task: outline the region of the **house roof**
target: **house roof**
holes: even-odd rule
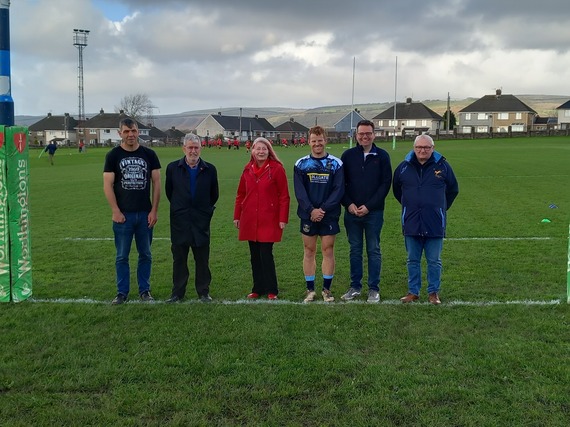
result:
[[[360,121],[366,119],[357,111],[352,110],[354,111],[351,111],[345,115],[335,123],[334,123],[333,127],[335,127],[344,120],[348,118],[350,118],[350,117],[352,113],[352,120],[354,127]]]
[[[277,131],[284,132],[308,132],[309,128],[308,128],[303,125],[299,123],[294,121],[295,120],[291,118],[290,120],[279,125],[275,127],[276,132]]]
[[[93,129],[118,129],[120,120],[130,116],[128,116],[122,110],[118,113],[106,113],[101,108],[100,113],[89,119],[85,123],[83,127]],[[136,120],[139,129],[150,129],[150,127],[141,123]]]
[[[212,118],[218,122],[223,129],[228,130],[238,130],[241,128],[242,130],[263,131],[275,131],[275,129],[266,119],[257,117],[241,117],[241,127],[240,124],[240,116],[227,116],[216,114],[218,115],[211,115]]]
[[[568,101],[556,108],[557,109],[570,109],[570,100]]]
[[[558,122],[558,118],[556,117],[536,117],[535,121],[533,122],[536,124],[543,124],[545,125],[552,124],[550,125],[559,123]]]
[[[153,138],[164,138],[167,136],[166,133],[159,129],[154,126],[151,126],[149,132],[149,136]]]
[[[536,114],[538,113],[530,107],[513,95],[506,94],[502,94],[500,90],[498,90],[495,95],[486,95],[459,111],[460,113],[479,112],[483,112],[487,113],[491,112],[528,112]]]
[[[166,134],[168,138],[181,138],[185,136],[185,133],[179,130],[174,127],[171,128],[165,131],[165,135]]]
[[[54,130],[66,130],[66,118],[67,120],[67,129],[72,130],[76,128],[78,123],[73,117],[68,115],[54,116],[49,112],[46,117],[33,124],[29,127],[29,131],[33,131],[35,132],[39,131]]]
[[[420,102],[411,102],[411,98],[404,103],[396,103],[396,120],[417,119],[424,119],[443,120],[443,117]],[[384,119],[394,119],[394,106],[393,106],[374,117],[373,120]]]

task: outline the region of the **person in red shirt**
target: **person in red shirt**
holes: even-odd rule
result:
[[[250,161],[246,164],[240,179],[237,191],[234,210],[234,225],[239,231],[239,241],[248,241],[250,250],[253,281],[253,287],[251,293],[246,296],[250,299],[255,299],[265,294],[271,300],[277,299],[278,291],[278,284],[273,254],[273,243],[281,241],[283,231],[288,221],[290,199],[286,174],[282,163],[277,156],[270,143],[266,138],[260,137],[253,142]]]
[[[251,145],[251,141],[248,139],[245,144],[247,154],[248,153],[250,153]]]

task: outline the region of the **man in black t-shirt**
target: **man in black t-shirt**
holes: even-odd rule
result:
[[[119,124],[119,133],[121,137],[121,144],[106,154],[103,177],[105,196],[112,210],[112,219],[116,250],[116,272],[118,293],[111,304],[121,304],[127,301],[130,288],[130,278],[129,255],[134,236],[138,253],[137,277],[140,300],[145,301],[153,301],[150,291],[150,277],[152,257],[150,248],[154,226],[158,219],[157,214],[160,197],[160,162],[154,151],[139,144],[139,132],[137,122],[128,117],[121,120]],[[152,185],[152,203],[151,200],[151,183]]]

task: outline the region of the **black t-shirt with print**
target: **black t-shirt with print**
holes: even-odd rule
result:
[[[162,168],[155,152],[147,147],[141,146],[132,152],[124,150],[121,146],[117,146],[107,153],[104,166],[104,172],[113,172],[115,176],[113,187],[119,209],[123,212],[149,212],[151,208],[150,192],[152,179],[150,174],[153,170]]]

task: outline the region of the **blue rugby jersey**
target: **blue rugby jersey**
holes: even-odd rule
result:
[[[324,158],[315,158],[310,155],[305,156],[296,161],[294,168],[294,189],[296,198],[298,202],[297,215],[302,219],[309,219],[311,211],[316,208],[321,208],[326,212],[325,219],[334,219],[338,220],[340,216],[341,208],[340,202],[344,193],[344,173],[342,169],[342,161],[338,158],[328,153]]]

